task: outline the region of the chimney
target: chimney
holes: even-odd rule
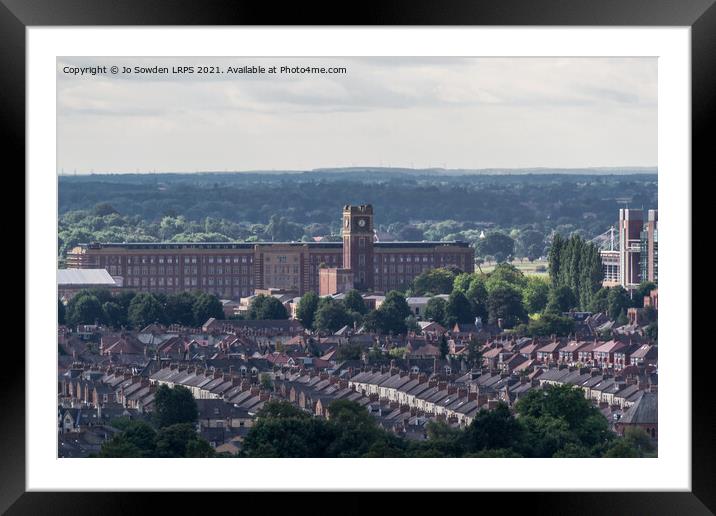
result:
[[[456,393],[458,389],[457,388],[455,385],[451,384],[447,386],[447,391],[449,396],[450,395]]]
[[[477,399],[477,393],[475,392],[468,392],[467,395],[468,401],[473,401]]]
[[[438,382],[437,386],[440,391],[445,390],[447,387],[447,382],[443,381],[439,382]]]
[[[461,398],[466,397],[468,392],[466,388],[462,387],[457,389],[457,396]]]

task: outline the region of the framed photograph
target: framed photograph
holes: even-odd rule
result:
[[[3,425],[0,509],[9,513],[132,512],[143,502],[124,491],[401,491],[530,492],[514,500],[533,511],[535,501],[569,514],[711,514],[715,510],[713,433],[705,410],[709,405],[708,362],[692,352],[691,173],[712,163],[705,131],[714,110],[716,9],[711,0],[601,3],[498,5],[457,2],[449,7],[383,5],[348,20],[221,3],[206,8],[134,3],[1,0],[4,134],[26,184],[25,347],[9,346]]]

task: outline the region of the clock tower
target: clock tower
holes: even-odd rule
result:
[[[352,270],[355,288],[359,290],[372,290],[374,285],[373,240],[373,210],[372,205],[345,205],[343,211],[343,226],[342,230],[343,240],[343,268]]]

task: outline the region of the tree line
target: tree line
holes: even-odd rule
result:
[[[656,175],[609,176],[579,175],[469,175],[465,176],[363,175],[353,171],[350,176],[318,174],[224,174],[95,175],[86,177],[59,177],[59,257],[77,243],[93,241],[104,242],[310,240],[314,237],[337,238],[340,233],[340,210],[345,203],[372,203],[376,211],[378,228],[404,240],[465,240],[475,245],[479,256],[501,261],[511,255],[533,259],[544,255],[554,232],[592,237],[600,234],[613,223],[624,191],[632,192],[632,203],[657,207]],[[277,213],[275,199],[283,197],[286,190],[293,191]],[[444,205],[451,206],[449,219],[445,216]],[[488,239],[479,238],[484,230]]]
[[[183,326],[194,327],[202,326],[209,318],[224,319],[224,313],[221,302],[216,296],[198,291],[168,294],[125,291],[115,294],[103,288],[81,290],[65,304],[58,300],[58,323],[73,326],[80,324],[103,324],[115,329],[132,329],[139,330],[152,323],[167,324],[179,324]]]
[[[328,419],[317,418],[287,402],[279,401],[268,402],[260,411],[243,444],[240,457],[308,457],[331,458],[382,457],[559,457],[641,457],[656,456],[651,442],[644,430],[629,430],[623,438],[610,431],[608,421],[583,395],[581,391],[570,386],[547,386],[543,389],[531,391],[515,404],[515,415],[502,403],[492,410],[481,409],[471,424],[464,429],[454,428],[444,422],[433,420],[426,424],[427,440],[404,439],[380,427],[366,409],[355,402],[344,400],[333,401],[328,408]]]
[[[190,391],[182,386],[170,387],[163,385],[156,390],[154,403],[155,408],[149,420],[139,420],[123,417],[115,418],[109,424],[120,431],[102,445],[99,452],[95,457],[110,458],[126,457],[139,458],[205,458],[219,456],[207,441],[197,433],[196,426],[198,415],[197,405]]]

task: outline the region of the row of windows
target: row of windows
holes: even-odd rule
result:
[[[253,293],[253,288],[240,288],[226,289],[222,290],[216,289],[204,289],[208,292],[222,298],[232,298],[247,297]],[[167,286],[161,286],[151,287],[151,291],[153,292],[170,294],[187,290],[186,286],[183,288],[178,285],[176,287],[169,285]],[[146,285],[137,285],[140,291],[143,288],[148,288],[151,286],[144,284]]]
[[[283,264],[288,263],[288,256],[283,255],[281,256],[277,256],[276,259],[277,262]],[[272,256],[268,255],[264,257],[264,261],[267,262],[271,262],[271,257]],[[294,255],[292,261],[295,263],[299,261],[299,259],[298,255]]]
[[[183,256],[183,263],[188,264],[205,263],[214,264],[212,263],[224,264],[253,263],[253,255],[244,255],[242,256]],[[158,256],[151,255],[147,256],[131,256],[127,257],[127,264],[180,264],[180,256],[166,256],[162,255]],[[110,256],[105,259],[110,264],[117,264],[121,263],[121,256]]]
[[[274,265],[272,269],[269,267],[264,268],[268,273],[272,270],[275,275],[280,273],[287,274],[292,272],[295,274],[299,274],[299,266],[280,266]]]
[[[169,265],[149,266],[146,265],[142,266],[127,266],[127,275],[153,275],[157,274],[162,275],[172,275],[180,272],[180,268]],[[217,274],[221,275],[226,274],[240,274],[247,275],[253,272],[249,266],[202,266],[201,270],[203,274]],[[185,275],[198,275],[199,267],[195,265],[191,266],[184,266],[182,270]],[[117,266],[108,266],[108,272],[113,275],[117,275],[121,274],[121,267]]]
[[[163,277],[132,277],[127,279],[127,285],[132,286],[178,286],[182,284],[179,277]],[[201,284],[205,286],[207,285],[211,286],[216,285],[222,286],[239,285],[253,285],[253,277],[216,277],[202,278]],[[200,283],[196,277],[184,277],[183,286],[196,286]]]

